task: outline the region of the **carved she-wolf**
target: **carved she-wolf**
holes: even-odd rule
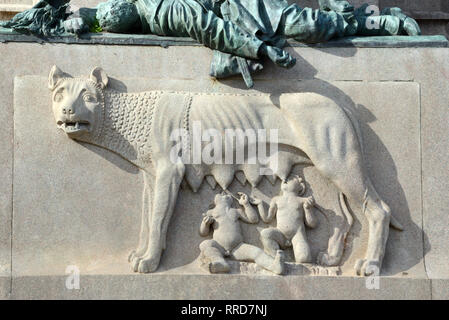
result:
[[[161,91],[151,91],[140,93],[123,93],[107,88],[109,78],[101,68],[95,68],[88,79],[69,77],[54,65],[49,76],[49,87],[52,92],[53,113],[58,126],[72,139],[93,144],[115,152],[141,169],[144,175],[142,222],[139,246],[129,257],[135,271],[145,273],[155,271],[158,267],[162,252],[166,247],[167,228],[175,206],[180,185],[185,182],[196,192],[206,176],[212,176],[223,189],[227,189],[236,175],[240,180],[245,179],[255,187],[262,177],[259,172],[261,164],[188,164],[179,159],[174,163],[171,151],[181,141],[171,138],[173,131],[180,129],[191,137],[193,122],[200,123],[203,130],[213,128],[222,131],[226,129],[277,129],[279,150],[275,175],[283,180],[287,179],[292,167],[297,164],[314,165],[321,174],[332,181],[341,193],[340,201],[345,203],[345,197],[361,205],[369,223],[369,237],[365,258],[358,260],[355,267],[358,274],[368,275],[381,266],[388,237],[390,223],[400,230],[400,225],[391,215],[389,207],[379,196],[369,178],[363,160],[363,146],[360,129],[357,121],[351,113],[326,97],[312,93],[292,93],[280,95],[277,107],[267,94],[226,94]],[[343,228],[331,237],[328,252],[320,255],[319,263],[326,265],[337,265],[341,261],[347,229]],[[347,216],[349,225],[352,218]]]

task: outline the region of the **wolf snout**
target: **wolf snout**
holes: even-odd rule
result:
[[[63,107],[62,109],[62,113],[65,114],[74,114],[74,109],[71,107]]]

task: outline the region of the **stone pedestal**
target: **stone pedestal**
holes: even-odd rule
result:
[[[267,63],[265,70],[255,76],[255,87],[248,91],[239,77],[219,82],[208,77],[211,50],[188,41],[179,42],[152,37],[131,39],[125,36],[82,39],[77,42],[102,41],[103,45],[54,43],[50,44],[25,43],[30,37],[2,34],[0,38],[10,42],[0,43],[0,80],[0,120],[3,125],[0,134],[0,161],[4,164],[0,169],[0,284],[0,295],[5,299],[68,298],[231,299],[447,299],[449,280],[447,239],[449,235],[447,151],[449,147],[449,81],[448,42],[443,38],[380,38],[333,42],[323,46],[309,47],[293,43],[289,50],[299,61],[293,69],[283,70]],[[121,91],[168,90],[194,92],[270,94],[276,102],[276,95],[289,92],[314,92],[327,97],[339,105],[349,106],[359,120],[365,144],[365,158],[372,180],[380,195],[390,205],[393,215],[405,226],[402,232],[391,229],[379,285],[374,290],[365,277],[356,277],[353,270],[355,260],[363,255],[367,245],[366,218],[357,204],[350,203],[354,219],[338,276],[325,271],[314,272],[311,265],[291,265],[287,276],[276,276],[244,263],[236,264],[229,275],[212,275],[200,268],[199,245],[204,239],[197,233],[202,217],[217,192],[204,182],[197,194],[188,189],[181,190],[169,229],[166,249],[157,273],[143,275],[132,272],[126,258],[138,241],[143,177],[133,165],[114,154],[94,146],[73,142],[57,129],[51,108],[51,97],[47,86],[49,69],[56,64],[73,77],[87,77],[94,66],[101,66],[110,76],[109,86]],[[308,231],[313,257],[326,248],[332,225],[329,219],[338,208],[337,189],[319,175],[314,167],[296,168],[310,185],[317,203],[323,208],[317,229]],[[260,247],[259,231],[268,225],[244,225],[245,241]],[[279,180],[273,186],[265,179],[256,191],[268,199],[279,192]],[[74,266],[80,273],[80,289],[67,289],[67,280]],[[234,180],[230,187],[231,192],[251,192],[251,188]],[[125,41],[134,42],[140,45],[112,45]],[[157,43],[168,47],[153,46]]]

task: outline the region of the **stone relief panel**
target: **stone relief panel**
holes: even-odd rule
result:
[[[49,87],[53,94],[53,110],[57,125],[71,138],[103,147],[120,155],[142,169],[145,177],[144,202],[141,237],[138,248],[132,252],[129,259],[135,271],[144,273],[156,271],[165,248],[168,226],[175,206],[180,185],[184,179],[195,192],[209,172],[223,190],[227,190],[237,171],[242,171],[253,187],[257,187],[262,176],[257,170],[266,169],[283,181],[283,191],[294,193],[300,184],[287,180],[293,164],[312,164],[347,196],[360,203],[369,222],[369,238],[365,258],[358,260],[355,266],[358,275],[369,275],[380,270],[388,237],[390,223],[401,231],[401,224],[393,217],[387,204],[381,200],[370,180],[364,164],[362,138],[357,118],[324,97],[312,94],[280,95],[280,109],[260,96],[229,95],[222,98],[218,95],[156,91],[139,94],[123,94],[106,90],[109,76],[100,68],[94,68],[89,79],[84,80],[67,78],[61,70],[55,66],[50,72]],[[308,210],[313,204],[312,197],[303,202],[297,199],[288,200],[282,197],[274,199],[266,220],[271,220],[275,207],[281,220],[277,228],[271,228],[261,234],[266,252],[274,257],[271,262],[267,254],[254,247],[243,248],[242,235],[236,230],[238,216],[250,223],[256,223],[258,218],[249,205],[248,199],[246,195],[239,201],[252,214],[237,211],[222,221],[217,218],[223,214],[205,216],[201,228],[201,235],[207,235],[210,224],[214,223],[214,239],[203,243],[201,252],[207,256],[206,251],[218,251],[208,255],[222,260],[212,262],[210,271],[228,271],[222,255],[232,255],[238,260],[252,260],[267,269],[281,275],[283,258],[280,248],[292,245],[297,262],[310,262],[311,258],[304,230],[298,230],[304,223],[295,212],[304,204],[305,219],[312,228],[315,224]],[[270,162],[264,169],[259,163],[249,167],[246,162],[221,165],[221,154],[215,164],[199,163],[196,168],[190,161],[192,151],[189,140],[193,121],[215,129],[209,119],[204,117],[218,111],[230,112],[227,118],[221,114],[216,115],[218,130],[235,129],[275,129],[281,132],[277,144],[285,145],[292,150],[276,154],[275,168]],[[332,248],[319,259],[324,265],[335,265],[341,259],[344,236],[338,235],[337,249]],[[214,204],[224,202],[224,216],[231,210],[227,195]],[[172,141],[173,130],[185,130],[178,141]],[[182,144],[182,150],[173,156],[174,142]],[[280,122],[290,127],[281,131]],[[220,231],[228,225],[229,230]],[[225,120],[230,128],[224,126]],[[249,143],[243,146],[249,148]]]
[[[138,271],[143,272],[213,272],[322,275],[354,274],[354,264],[359,274],[370,274],[364,259],[367,255],[387,251],[384,272],[398,272],[406,256],[417,265],[410,246],[417,245],[406,201],[392,196],[394,190],[380,188],[376,197],[364,191],[360,202],[342,191],[328,175],[324,175],[309,158],[320,144],[334,156],[347,149],[361,144],[356,130],[366,131],[361,124],[358,129],[347,114],[340,109],[341,103],[317,94],[306,93],[306,89],[274,99],[264,94],[209,94],[199,91],[182,92],[164,89],[131,93],[116,89],[118,80],[111,79],[99,68],[94,69],[89,79],[72,78],[55,67],[50,74],[51,101],[42,98],[38,105],[48,104],[44,123],[45,128],[41,138],[50,139],[53,151],[57,156],[51,161],[57,166],[80,168],[49,187],[65,209],[64,197],[56,194],[59,188],[68,191],[74,188],[83,194],[83,201],[66,198],[72,204],[67,213],[79,216],[71,223],[73,228],[66,237],[67,243],[73,242],[82,229],[98,230],[97,241],[91,240],[90,253],[80,264],[91,270],[105,270],[118,262],[121,269],[126,261],[125,251],[138,236],[138,224],[141,219],[140,243],[130,256],[131,268],[116,270],[120,272]],[[184,133],[193,138],[194,121],[199,121],[206,129],[225,128],[239,125],[243,128],[278,129],[281,144],[277,167],[271,163],[242,166],[221,164],[187,163],[182,158],[174,164],[170,156],[173,146],[185,146]],[[373,230],[379,251],[368,252],[373,242],[364,211],[375,209],[381,195],[391,206],[393,214],[404,227],[405,232],[389,231],[391,242],[385,239],[385,228]],[[318,110],[331,108],[331,112],[320,112],[320,126],[342,130],[345,134],[329,131],[331,137],[350,139],[336,147],[329,142],[320,143],[313,125],[314,115],[306,112],[312,106]],[[26,266],[20,267],[22,259],[31,254],[24,245],[28,237],[43,232],[28,225],[32,231],[25,235],[27,227],[19,225],[20,217],[16,223],[15,263],[26,274]],[[39,145],[39,135],[30,139],[25,133],[33,117],[20,106],[30,104],[18,97],[17,115],[27,121],[17,126],[18,146]],[[374,185],[382,185],[386,173],[379,172],[383,166],[375,164],[384,154],[371,148],[366,152],[370,160],[358,172],[361,176],[374,171]],[[113,199],[104,192],[96,205],[96,198],[88,199],[81,187],[83,180],[90,180],[89,168],[99,180],[89,190],[93,194],[106,187],[119,198]],[[357,175],[344,165],[345,158],[340,154],[339,166],[332,167],[332,172],[348,176],[345,180],[352,187]],[[68,249],[63,242],[57,251],[65,263],[80,254],[75,246]],[[25,164],[16,166],[17,194],[23,191],[24,177],[30,177]],[[108,159],[104,174],[99,171],[89,157]],[[119,167],[119,177],[104,177],[112,168],[111,162]],[[170,133],[179,128],[186,129],[176,140],[170,140]],[[24,198],[15,203],[15,212],[24,212]],[[55,252],[48,251],[44,256],[49,262],[55,260]],[[55,129],[55,125],[79,144],[66,139]],[[366,163],[357,147],[354,160]],[[404,183],[408,186],[415,178],[406,173]],[[413,94],[415,84],[400,84]],[[221,232],[227,219],[232,232]],[[18,159],[28,159],[23,148],[18,154]],[[272,170],[272,175],[260,175],[260,169]],[[138,193],[142,183],[145,187],[141,202]],[[298,137],[315,141],[306,146]],[[30,197],[36,203],[43,195],[37,194]],[[123,186],[112,186],[117,179],[122,180]],[[161,267],[157,269],[154,259],[158,262],[162,255]],[[115,217],[114,222],[107,218],[108,211]],[[372,147],[372,136],[368,134],[368,145]],[[333,158],[327,153],[325,166]],[[102,248],[109,237],[108,250]],[[143,214],[140,219],[135,216],[141,209]],[[57,213],[49,203],[49,212]],[[79,241],[88,247],[86,238]],[[51,103],[55,119],[51,120]],[[350,121],[339,127],[339,121]],[[213,201],[215,207],[207,209]],[[381,211],[389,218],[388,211]],[[17,86],[25,84],[18,80]],[[157,165],[159,160],[166,165]]]
[[[101,68],[95,68],[87,80],[67,78],[56,65],[50,72],[49,87],[53,96],[53,110],[57,124],[70,138],[97,145],[120,155],[143,170],[145,177],[144,200],[146,209],[143,213],[141,237],[138,247],[129,257],[135,271],[144,273],[157,271],[162,253],[166,246],[166,235],[181,183],[184,179],[194,191],[208,174],[214,178],[223,190],[227,190],[237,171],[242,171],[252,186],[256,187],[262,177],[260,170],[268,170],[283,181],[287,180],[294,164],[312,164],[349,197],[361,204],[369,222],[369,240],[365,258],[358,260],[355,267],[357,274],[370,275],[381,268],[390,223],[402,231],[402,226],[391,215],[389,206],[381,200],[369,178],[363,162],[363,145],[359,125],[352,115],[325,97],[312,94],[288,94],[280,96],[280,109],[267,100],[268,96],[196,94],[158,91],[136,94],[124,94],[106,90],[109,78]],[[275,143],[287,146],[290,150],[277,153],[273,160],[271,156],[265,168],[259,162],[249,167],[248,162],[222,164],[221,154],[215,163],[201,162],[192,165],[191,156],[195,148],[186,144],[196,144],[190,137],[194,121],[211,129],[223,131],[227,129],[252,130],[274,129],[280,132]],[[336,256],[327,257],[321,262],[333,265],[341,259],[342,250],[336,250]],[[215,122],[206,116],[223,111],[229,112],[227,117],[219,113]],[[172,139],[174,130],[184,130],[179,141]],[[178,142],[183,148],[172,154]],[[337,246],[343,246],[345,240],[341,237]],[[286,124],[285,130],[281,130],[280,123]],[[250,143],[245,143],[244,148],[251,148]],[[263,237],[267,243],[269,238]]]

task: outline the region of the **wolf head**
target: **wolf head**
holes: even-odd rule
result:
[[[65,132],[71,139],[78,139],[88,137],[98,131],[101,127],[104,116],[104,98],[103,91],[108,83],[108,78],[105,72],[101,68],[97,67],[93,69],[88,79],[74,78],[70,78],[60,70],[57,66],[53,66],[50,72],[48,85],[52,93],[52,106],[55,119],[57,126]]]

